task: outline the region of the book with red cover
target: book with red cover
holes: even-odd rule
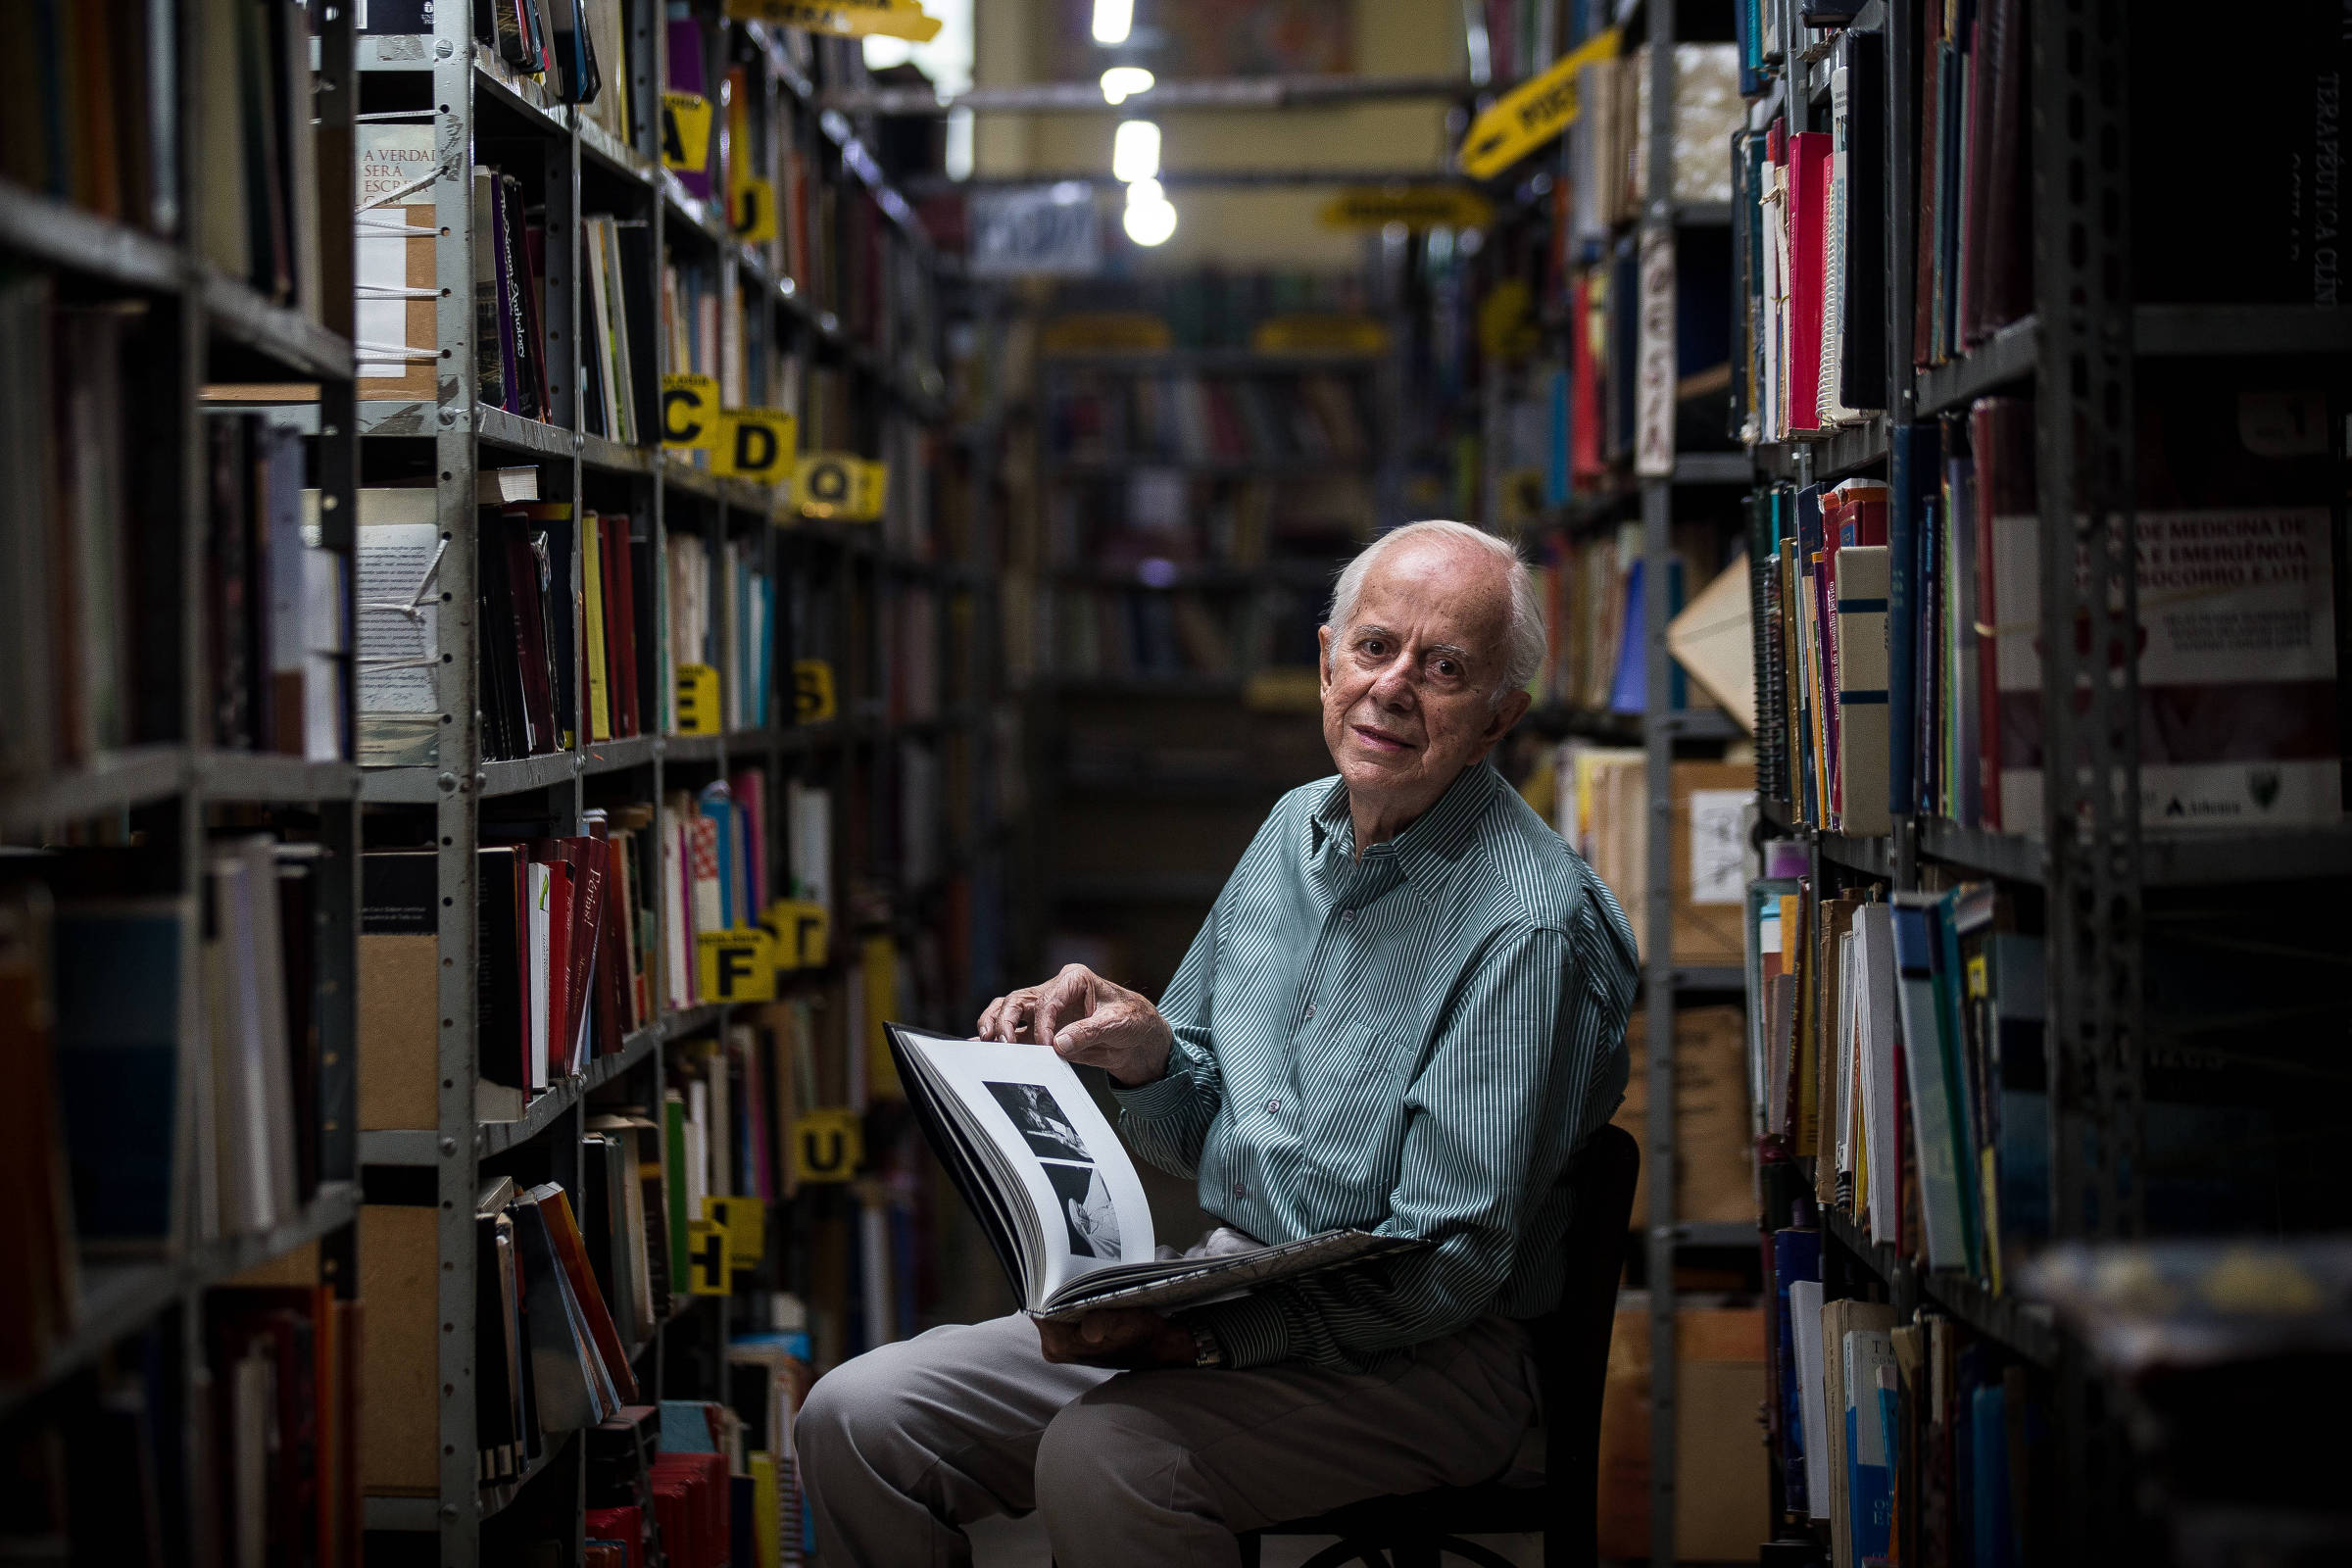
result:
[[[1818,404],[1826,293],[1825,242],[1833,139],[1827,132],[1797,132],[1789,135],[1790,308],[1788,421],[1792,431],[1819,428]]]
[[[619,1397],[626,1402],[639,1397],[639,1388],[611,1313],[595,1279],[567,1195],[561,1185],[550,1182],[528,1194],[539,1200],[556,1255],[569,1280],[580,1311]]]
[[[550,667],[546,621],[542,607],[540,558],[531,543],[532,528],[511,522],[501,529],[514,614],[511,630],[524,697],[525,718],[531,728],[527,740],[527,754],[534,755],[558,750],[561,728],[557,720]]]
[[[643,1509],[632,1505],[586,1509],[584,1516],[584,1537],[591,1542],[617,1542],[622,1547],[621,1568],[646,1568],[643,1554],[644,1541]]]
[[[2036,514],[2033,462],[2032,403],[2015,397],[1979,399],[1969,410],[1969,437],[1976,466],[1979,514],[1974,542],[1978,622],[1981,628],[1999,628],[2002,607],[1996,594],[1996,519]],[[2002,736],[1999,662],[2000,632],[1980,630],[1976,643],[1979,688],[1978,757],[1974,760],[1980,771],[1981,826],[2005,829],[2000,798]],[[2021,831],[2038,824],[2018,823]]]
[[[1913,190],[1915,220],[1913,358],[1916,368],[1932,365],[1936,260],[1936,216],[1938,210],[1938,147],[1942,121],[1939,103],[1939,47],[1945,0],[1918,0],[1921,75],[1917,133],[1913,142],[1916,161]]]
[[[598,518],[603,534],[600,558],[604,578],[605,632],[607,655],[607,684],[615,738],[642,734],[636,675],[635,616],[628,517],[607,514]]]
[[[529,841],[528,859],[549,866],[548,1011],[549,1019],[547,1071],[551,1084],[574,1070],[570,1059],[578,1013],[573,1010],[569,983],[575,904],[572,866],[560,840],[541,839]]]
[[[586,1025],[592,998],[592,982],[602,942],[608,857],[602,845],[592,838],[577,837],[561,840],[571,873],[570,941],[564,972],[566,990],[566,1020],[569,1032],[564,1041],[576,1071],[585,1066]]]

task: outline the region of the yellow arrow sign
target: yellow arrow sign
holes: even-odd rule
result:
[[[726,0],[725,13],[732,20],[760,21],[802,29],[854,37],[877,34],[903,38],[915,42],[928,42],[941,29],[941,20],[924,15],[917,0]]]
[[[1581,110],[1575,79],[1584,65],[1614,57],[1619,48],[1619,32],[1613,28],[1602,31],[1542,73],[1501,97],[1472,123],[1458,152],[1458,163],[1464,174],[1483,179],[1498,173],[1574,122]]]
[[[1457,186],[1428,185],[1391,189],[1364,187],[1346,190],[1333,197],[1320,212],[1320,221],[1329,228],[1382,228],[1393,221],[1416,230],[1438,227],[1484,228],[1492,219],[1492,205],[1476,193]]]

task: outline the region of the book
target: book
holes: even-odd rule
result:
[[[1124,1150],[1071,1067],[1047,1047],[960,1040],[891,1022],[886,1027],[893,1059],[924,1134],[987,1236],[1023,1308],[1044,1320],[1070,1320],[1102,1306],[1173,1308],[1314,1272],[1427,1247],[1425,1240],[1349,1230],[1166,1260],[1157,1259],[1150,1204]]]

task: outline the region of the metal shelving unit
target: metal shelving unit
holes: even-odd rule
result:
[[[356,766],[217,748],[203,741],[214,725],[207,572],[182,566],[203,560],[211,534],[207,383],[273,377],[318,384],[323,418],[307,443],[308,481],[320,494],[318,546],[350,558],[357,445],[352,421],[351,231],[338,221],[294,241],[318,246],[320,320],[220,274],[200,250],[193,214],[214,192],[202,160],[187,158],[170,173],[179,192],[180,232],[169,238],[0,180],[0,270],[49,273],[71,300],[135,303],[157,326],[137,463],[164,471],[155,525],[173,532],[170,557],[125,559],[123,572],[172,571],[177,650],[153,650],[131,681],[167,690],[174,739],[131,744],[42,774],[0,781],[0,828],[19,844],[132,843],[145,836],[192,910],[204,900],[213,833],[270,808],[309,819],[303,835],[316,844],[313,1010],[320,1064],[316,1099],[293,1112],[317,1123],[317,1188],[296,1211],[261,1231],[212,1237],[190,1201],[152,1254],[80,1256],[74,1312],[21,1381],[0,1385],[0,1419],[40,1422],[56,1404],[89,1402],[74,1381],[128,1337],[154,1330],[170,1340],[147,1395],[177,1410],[192,1408],[210,1359],[204,1313],[209,1293],[255,1267],[315,1247],[318,1281],[345,1299],[357,1289],[353,1044],[360,833]],[[352,26],[348,7],[318,11],[310,73],[322,195],[352,145]],[[197,1004],[175,1045],[175,1182],[192,1189],[200,1113],[192,1087],[209,1085],[209,1023]],[[175,77],[173,157],[196,144],[205,81],[185,49],[158,67]],[[191,1515],[153,1521],[169,1541],[200,1536],[220,1500],[182,1479],[177,1497]],[[201,919],[181,921],[179,985],[193,988],[202,969]],[[166,27],[186,21],[168,2],[152,8]],[[158,1453],[192,1435],[157,1433]],[[339,729],[351,733],[348,678]]]
[[[668,1011],[531,1101],[518,1120],[477,1122],[475,852],[488,810],[525,808],[572,832],[594,798],[649,801],[745,766],[761,767],[776,791],[788,775],[831,784],[842,815],[892,823],[900,745],[956,740],[984,760],[986,736],[971,706],[913,722],[894,715],[884,597],[934,618],[945,670],[956,601],[978,595],[979,575],[889,544],[889,526],[805,521],[770,488],[713,475],[679,453],[618,443],[585,430],[569,374],[551,377],[555,417],[535,420],[477,404],[471,373],[444,376],[437,403],[369,403],[360,422],[370,443],[430,443],[441,517],[454,545],[442,562],[438,702],[447,715],[433,764],[368,768],[357,793],[373,811],[428,816],[440,854],[440,1081],[436,1126],[366,1130],[358,1146],[369,1168],[429,1176],[437,1212],[439,1495],[367,1498],[370,1531],[436,1535],[443,1568],[468,1568],[486,1558],[483,1526],[529,1490],[535,1514],[577,1517],[585,1488],[585,1444],[553,1442],[533,1472],[494,1491],[478,1486],[474,1427],[474,1203],[485,1161],[522,1154],[574,1190],[590,1095],[625,1083],[632,1102],[661,1105],[667,1044],[725,1031],[732,1011],[718,1004]],[[485,758],[474,582],[475,476],[484,467],[536,463],[545,494],[648,519],[657,563],[674,532],[749,540],[778,583],[806,568],[828,582],[846,609],[835,624],[839,717],[827,722],[699,735],[648,733],[517,760]],[[457,367],[473,364],[471,169],[476,156],[514,168],[536,156],[546,180],[548,360],[575,364],[588,303],[576,286],[582,213],[610,211],[652,229],[652,255],[708,270],[757,326],[752,338],[849,376],[852,429],[827,435],[910,467],[915,426],[937,422],[943,384],[927,342],[907,346],[889,364],[782,276],[660,165],[653,136],[667,26],[657,0],[621,0],[630,71],[606,62],[606,91],[625,93],[641,140],[632,146],[475,44],[467,7],[439,6],[432,35],[362,39],[362,71],[427,86],[444,157],[429,191],[437,212],[438,342]],[[775,112],[808,117],[838,166],[822,174],[865,187],[894,223],[890,238],[929,270],[929,242],[844,119],[813,114],[811,84],[760,27],[739,24],[732,54]],[[893,924],[906,924],[893,864],[855,864],[839,836],[832,851],[842,871],[890,882]],[[666,621],[667,571],[660,571],[638,635],[659,637]],[[642,1348],[656,1392],[671,1377],[660,1331]],[[893,511],[921,507],[922,474],[904,473],[893,486]],[[838,953],[868,919],[837,895]],[[673,1323],[718,1299],[716,1344],[726,1339],[726,1298],[681,1298]],[[660,706],[649,699],[643,723],[658,729]],[[633,344],[643,368],[659,345]],[[850,788],[869,788],[872,800],[852,806]],[[773,685],[792,703],[790,669]]]
[[[2146,1233],[2142,1096],[2151,1037],[2144,1011],[2143,903],[2149,893],[2352,877],[2352,832],[2340,826],[2179,836],[2144,833],[2139,810],[2136,548],[2132,398],[2137,362],[2172,357],[2339,355],[2352,348],[2352,311],[2285,306],[2144,305],[2129,298],[2130,161],[2155,145],[2132,131],[2126,7],[2094,7],[2076,0],[2029,0],[2034,310],[1941,366],[1913,368],[1912,166],[1916,156],[1917,9],[1868,6],[1857,24],[1884,31],[1888,63],[1886,226],[1888,249],[1886,415],[1822,439],[1755,449],[1759,476],[1807,484],[1886,461],[1897,497],[1911,489],[1886,434],[1892,426],[1955,414],[1988,392],[2015,390],[2034,397],[2039,531],[2041,710],[2046,717],[2043,818],[2031,833],[1993,831],[1900,811],[1888,836],[1851,837],[1793,820],[1788,802],[1758,800],[1767,827],[1806,841],[1813,884],[1871,882],[1912,891],[1926,874],[1973,876],[2038,891],[2046,924],[2052,1237],[2118,1242]],[[2047,1510],[2061,1530],[2045,1550],[2052,1561],[2096,1558],[2139,1505],[2117,1453],[2116,1403],[2047,1311],[1956,1272],[1934,1272],[1870,1238],[1850,1214],[1821,1209],[1828,1294],[1884,1296],[1903,1320],[1922,1305],[1947,1315],[2047,1377],[2062,1495]]]

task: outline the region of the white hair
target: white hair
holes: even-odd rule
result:
[[[1338,575],[1326,619],[1337,642],[1352,619],[1369,569],[1392,551],[1417,539],[1444,538],[1458,540],[1487,553],[1506,567],[1510,585],[1510,614],[1505,636],[1505,664],[1490,699],[1497,706],[1509,692],[1523,689],[1540,671],[1547,646],[1543,612],[1532,575],[1513,544],[1476,527],[1456,520],[1433,519],[1406,523],[1376,539],[1348,563]]]

